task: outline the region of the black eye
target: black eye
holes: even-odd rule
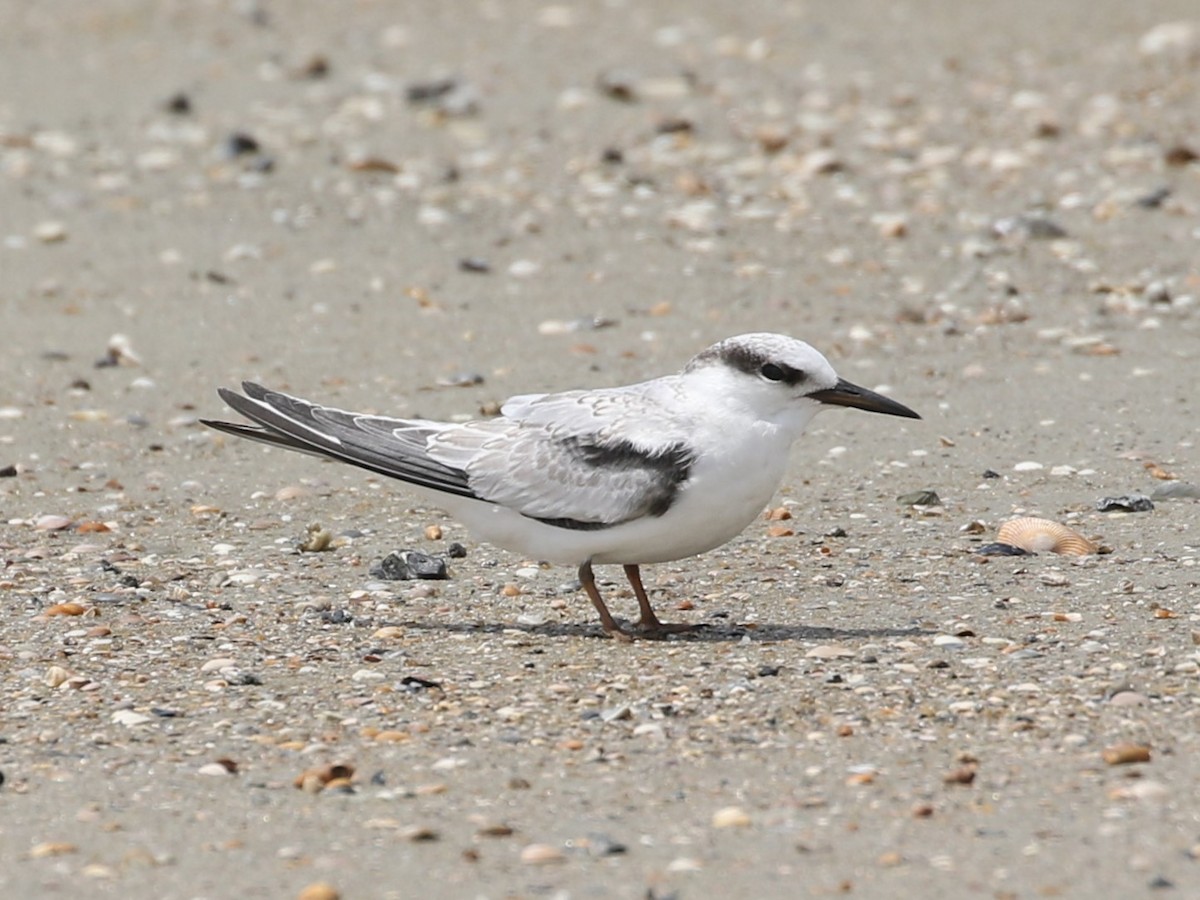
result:
[[[760,375],[767,380],[773,382],[780,382],[784,381],[786,376],[784,370],[778,365],[771,363],[764,363],[759,370]]]

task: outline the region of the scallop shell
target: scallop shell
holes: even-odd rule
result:
[[[1027,517],[1009,520],[1000,526],[997,536],[998,541],[1033,553],[1044,552],[1078,556],[1094,554],[1099,550],[1098,546],[1069,527],[1053,521],[1039,518]]]

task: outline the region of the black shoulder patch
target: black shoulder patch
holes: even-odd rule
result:
[[[807,373],[780,361],[775,360],[740,343],[733,342],[718,344],[694,358],[688,368],[693,368],[698,364],[723,364],[752,376],[759,376],[764,365],[771,364],[781,372],[783,377],[779,381],[792,387],[804,383],[808,378]]]
[[[600,441],[589,436],[573,437],[562,440],[562,445],[582,463],[593,468],[617,472],[628,472],[635,477],[639,476],[646,482],[641,505],[628,518],[612,522],[599,522],[566,518],[536,518],[541,522],[558,527],[581,530],[596,530],[613,526],[646,515],[657,517],[663,515],[672,505],[680,488],[687,479],[694,460],[694,454],[684,443],[677,442],[652,452],[646,451],[627,441]]]

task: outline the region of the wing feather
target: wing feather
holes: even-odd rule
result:
[[[675,380],[666,378],[626,388],[514,397],[505,404],[500,418],[456,424],[361,414],[322,406],[246,381],[243,394],[220,388],[221,399],[256,425],[204,421],[215,429],[275,446],[331,458],[427,488],[500,505],[555,526],[582,529],[602,528],[645,516],[663,515],[686,484],[694,458],[684,425],[671,414]]]
[[[358,414],[322,406],[249,382],[243,382],[244,396],[228,389],[220,389],[219,394],[233,409],[259,425],[258,429],[241,424],[207,421],[203,423],[224,432],[278,446],[331,458],[424,487],[465,497],[475,497],[463,470],[432,459],[425,450],[428,436],[447,425],[423,420],[410,420]]]
[[[597,528],[666,512],[687,480],[694,457],[683,427],[670,414],[671,384],[667,378],[630,388],[524,396],[506,402],[502,418],[468,423],[429,436],[429,453],[437,460],[463,469],[476,496],[517,510],[524,515],[564,527]]]

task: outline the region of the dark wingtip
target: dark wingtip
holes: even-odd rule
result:
[[[244,380],[241,385],[244,393],[249,397],[256,400],[262,400],[268,392],[268,389],[257,383],[249,380]]]

